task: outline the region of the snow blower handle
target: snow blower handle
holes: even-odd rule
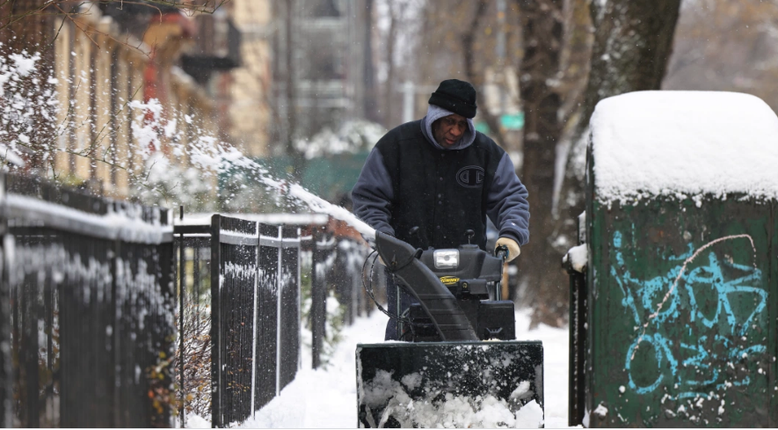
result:
[[[496,257],[501,258],[504,263],[507,260],[509,253],[508,247],[505,245],[501,245],[497,247],[496,247],[494,252]]]

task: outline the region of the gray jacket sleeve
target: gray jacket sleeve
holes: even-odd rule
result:
[[[487,214],[498,229],[500,236],[512,237],[522,246],[529,241],[529,205],[527,200],[528,192],[515,173],[514,167],[507,153],[504,153],[498,165],[487,198]]]
[[[382,155],[375,147],[369,155],[362,169],[359,177],[352,191],[353,211],[358,218],[377,230],[394,236],[394,229],[390,226],[392,201],[395,196],[390,177],[384,164]]]

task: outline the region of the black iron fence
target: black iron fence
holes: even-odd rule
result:
[[[243,421],[272,400],[294,379],[301,364],[301,329],[302,269],[303,261],[310,261],[311,298],[310,321],[312,336],[313,368],[320,365],[321,346],[325,336],[327,294],[332,290],[346,309],[346,324],[350,324],[358,313],[370,309],[361,292],[361,270],[368,248],[358,241],[334,236],[324,224],[277,225],[213,214],[209,223],[175,225],[179,283],[179,338],[176,368],[176,380],[180,387],[182,424],[191,413],[211,418],[213,426],[220,427]]]
[[[310,322],[312,338],[312,368],[319,368],[322,364],[322,356],[324,352],[324,344],[326,336],[327,309],[326,305],[328,294],[333,294],[344,307],[343,324],[352,325],[358,315],[368,315],[373,309],[374,305],[363,290],[362,281],[363,266],[369,250],[364,243],[347,237],[337,237],[325,229],[314,229],[310,244],[312,265],[311,274],[311,289]]]
[[[171,426],[171,412],[181,412],[179,424],[184,424],[187,412],[211,417],[214,427],[243,421],[279,394],[294,378],[301,364],[301,323],[312,326],[314,366],[318,366],[327,320],[325,301],[332,292],[345,307],[344,324],[350,324],[359,313],[371,309],[361,290],[360,274],[367,248],[360,241],[337,236],[324,225],[274,225],[217,215],[206,225],[171,225],[167,211],[95,196],[49,184],[42,179],[0,174],[0,426],[52,427],[134,427]],[[312,303],[308,321],[301,321],[302,263],[310,270]]]
[[[166,426],[170,424],[169,404],[172,399],[171,383],[166,367],[172,351],[174,298],[173,289],[172,229],[168,224],[167,211],[92,196],[76,191],[64,189],[35,178],[0,174],[0,223],[2,227],[2,279],[0,287],[0,423],[4,426],[44,427],[137,427]]]

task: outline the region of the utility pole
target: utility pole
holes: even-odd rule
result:
[[[286,44],[285,49],[286,75],[286,118],[287,128],[286,132],[287,148],[286,153],[291,156],[294,155],[294,142],[296,123],[296,85],[294,60],[295,46],[293,42],[294,30],[294,0],[286,0],[286,15],[285,38]]]
[[[430,94],[435,91],[437,87],[424,85],[422,86],[418,86],[410,80],[406,80],[400,87],[399,92],[403,93],[403,104],[402,119],[403,123],[409,122],[415,120],[415,99],[416,95],[427,93]]]
[[[496,84],[503,86],[503,90],[499,91],[500,103],[500,116],[505,114],[507,109],[506,92],[507,92],[505,74],[506,40],[505,28],[506,8],[506,0],[497,0],[497,26],[498,30],[497,34],[496,47],[497,66],[496,75]]]
[[[412,121],[414,116],[414,106],[415,86],[413,82],[406,80],[403,84],[400,91],[403,93],[403,111],[402,122],[404,123]]]

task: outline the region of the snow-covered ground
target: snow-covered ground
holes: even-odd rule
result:
[[[281,395],[256,413],[254,417],[237,426],[248,428],[357,428],[357,412],[355,350],[358,343],[375,343],[382,340],[387,317],[375,310],[369,317],[359,318],[353,326],[343,328],[341,342],[335,351],[328,369],[311,370],[310,350],[303,349],[303,366],[295,380],[282,391]],[[536,330],[529,331],[529,314],[520,310],[516,315],[517,325],[516,330],[518,340],[542,340],[544,348],[545,427],[550,428],[567,427],[568,359],[568,329],[557,329],[542,325]],[[210,427],[210,422],[202,418],[188,417],[187,427]]]

